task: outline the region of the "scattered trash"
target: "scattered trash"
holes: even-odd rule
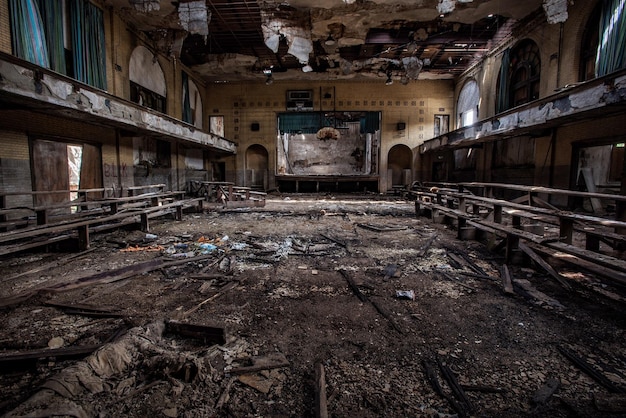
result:
[[[413,290],[404,291],[400,290],[397,290],[396,293],[396,297],[400,299],[404,299],[413,300],[415,299],[415,295]]]
[[[201,243],[199,246],[199,247],[201,254],[208,254],[214,251],[217,247],[216,245],[209,243]]]
[[[244,243],[235,243],[231,244],[231,249],[239,251],[246,249],[248,246],[248,244]]]
[[[159,237],[157,235],[149,233],[146,233],[145,238],[147,240],[155,240]]]

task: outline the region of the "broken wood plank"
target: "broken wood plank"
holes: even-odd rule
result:
[[[59,359],[74,358],[88,355],[90,354],[102,346],[102,344],[95,345],[89,345],[68,347],[53,349],[47,348],[21,351],[17,353],[0,353],[0,364],[7,365],[11,365],[11,363],[31,360],[35,360],[47,358],[54,358]]]
[[[446,272],[442,272],[442,276],[450,281],[454,282],[467,289],[473,291],[477,290],[476,289],[464,283],[458,278]]]
[[[228,401],[230,398],[230,390],[233,384],[237,379],[235,376],[229,378],[224,389],[217,402],[215,406],[215,410],[220,410]]]
[[[79,304],[81,303],[73,304],[66,304],[55,302],[48,301],[43,303],[44,306],[52,307],[62,309],[68,309],[72,310],[89,312],[104,313],[111,313],[118,309],[110,307],[104,307],[86,304]]]
[[[342,269],[338,271],[341,273],[340,274],[346,279],[350,288],[355,294],[359,299],[362,302],[367,302],[368,300],[366,296],[362,293],[354,281],[350,276],[347,271],[346,271]]]
[[[439,395],[445,397],[445,395],[442,388],[433,365],[430,361],[426,360],[422,360],[422,364],[426,373],[426,377],[434,391]]]
[[[457,274],[474,278],[489,280],[495,281],[497,280],[493,277],[488,275],[484,275],[471,272],[459,271],[455,271],[455,274]]]
[[[328,411],[327,404],[326,389],[325,372],[323,364],[320,362],[315,363],[315,414],[316,418],[328,418]]]
[[[48,270],[55,267],[64,265],[68,262],[75,259],[85,257],[97,248],[94,247],[77,254],[73,254],[63,257],[51,262],[43,264],[37,267],[21,273],[15,275],[7,278],[0,279],[0,283],[9,281],[14,280],[27,275],[39,272],[39,271]]]
[[[612,393],[626,393],[624,389],[617,386],[611,381],[599,370],[598,370],[588,362],[576,354],[571,350],[558,344],[557,349],[576,366],[581,370],[591,377],[598,383]]]
[[[207,303],[219,297],[239,284],[239,282],[235,281],[237,282],[232,282],[224,286],[219,292],[212,296],[204,300],[194,307],[182,313],[181,318],[179,319],[184,319],[190,314],[194,312]]]
[[[345,242],[329,235],[320,233],[320,236],[324,238],[341,246],[342,247],[347,249],[348,244]]]
[[[460,417],[466,417],[467,414],[464,408],[454,398],[443,391],[433,364],[428,360],[423,360],[422,363],[428,380],[431,386],[435,392],[440,396],[448,401],[452,407],[457,412]]]
[[[124,318],[126,315],[118,313],[110,312],[99,312],[80,310],[67,309],[63,311],[66,315],[77,315],[94,318]]]
[[[404,332],[395,322],[393,317],[382,305],[371,299],[362,293],[354,281],[350,276],[345,270],[339,270],[339,271],[348,283],[351,289],[359,299],[362,303],[368,303],[372,304],[375,309],[384,317],[389,321],[394,329],[403,335]]]
[[[523,291],[527,296],[532,298],[541,303],[544,303],[550,306],[560,309],[565,309],[565,307],[557,300],[549,296],[533,287],[529,280],[523,279],[516,279],[511,282]]]
[[[507,265],[503,263],[501,273],[502,287],[505,294],[507,294],[511,295],[515,294],[513,287],[513,286],[509,269]]]
[[[427,241],[422,247],[417,254],[418,257],[424,257],[427,253],[430,247],[434,241],[437,236],[436,234],[432,234]]]
[[[230,370],[230,374],[241,374],[252,373],[260,371],[286,367],[290,367],[290,363],[282,353],[277,352],[275,353],[271,353],[265,356],[252,357],[250,360],[252,365],[247,366],[235,367]]]
[[[395,330],[401,334],[404,334],[404,330],[396,323],[393,315],[381,304],[375,299],[369,299],[370,302],[374,307],[382,316],[388,320],[388,321]]]
[[[561,275],[551,266],[545,261],[533,250],[525,244],[519,241],[518,248],[530,257],[534,261],[543,268],[554,278],[567,290],[572,290],[572,286],[568,283],[566,278]]]
[[[399,231],[408,229],[408,227],[406,226],[397,226],[377,225],[373,224],[357,223],[357,226],[366,229],[377,232],[388,232]]]
[[[167,332],[174,333],[179,335],[196,339],[203,341],[206,344],[216,344],[223,345],[226,341],[224,328],[214,327],[205,325],[184,323],[174,320],[167,320],[165,323]]]
[[[438,364],[441,371],[450,388],[460,403],[467,415],[471,415],[473,411],[473,407],[471,402],[467,396],[464,391],[450,367],[439,359],[437,359]]]
[[[463,259],[454,253],[449,251],[445,253],[449,259],[450,258],[451,263],[450,264],[456,269],[463,269],[466,263],[465,263]]]

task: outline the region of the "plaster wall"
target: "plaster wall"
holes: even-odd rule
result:
[[[259,144],[266,148],[269,154],[270,188],[275,186],[277,134],[277,114],[286,111],[286,91],[291,90],[313,90],[313,111],[381,111],[381,136],[379,170],[381,186],[386,187],[387,157],[389,150],[395,145],[402,144],[412,149],[434,136],[434,115],[447,113],[452,119],[453,85],[452,80],[427,80],[413,81],[406,85],[398,83],[387,86],[382,78],[374,81],[345,81],[337,80],[325,82],[285,82],[277,81],[267,86],[262,80],[254,82],[209,85],[206,109],[210,115],[224,116],[225,136],[238,143],[238,154],[226,163],[232,179],[243,181],[245,168],[245,151],[251,144]],[[259,131],[253,132],[251,128],[252,123],[259,123]],[[405,123],[405,129],[400,131],[396,128],[399,122]]]
[[[0,0],[0,28],[7,28],[0,30],[0,51],[10,54],[12,51],[10,32],[10,21],[8,5],[8,0]]]
[[[525,28],[516,32],[510,42],[493,51],[482,62],[471,68],[458,79],[455,84],[454,102],[456,107],[459,93],[466,80],[473,78],[479,83],[480,91],[479,120],[494,116],[496,112],[497,87],[503,51],[507,48],[513,47],[520,41],[527,38],[532,40],[539,46],[541,57],[541,67],[540,98],[548,96],[566,85],[575,83],[579,81],[581,43],[587,20],[597,1],[576,2],[568,6],[568,20],[564,23],[549,24],[541,14]],[[455,127],[457,114],[455,110]]]

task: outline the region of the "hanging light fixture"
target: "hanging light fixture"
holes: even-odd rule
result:
[[[264,69],[263,72],[266,76],[266,80],[264,84],[269,85],[273,84],[274,80],[272,74],[272,70],[270,69]]]
[[[387,79],[385,83],[387,85],[392,85],[393,83],[392,77],[391,76],[391,72],[388,72],[387,75]]]

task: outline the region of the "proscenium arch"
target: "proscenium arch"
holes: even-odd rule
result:
[[[403,144],[396,144],[388,152],[387,164],[388,170],[391,170],[391,175],[392,185],[407,185],[411,183],[411,178],[406,178],[404,174],[406,170],[411,170],[412,167],[413,155],[411,148]]]
[[[152,52],[143,46],[137,46],[133,51],[130,58],[129,67],[129,80],[163,97],[167,97],[167,88],[164,74],[161,67]]]
[[[253,144],[246,149],[245,160],[246,184],[251,187],[260,188],[267,188],[267,180],[269,173],[269,154],[266,148],[259,144]]]

